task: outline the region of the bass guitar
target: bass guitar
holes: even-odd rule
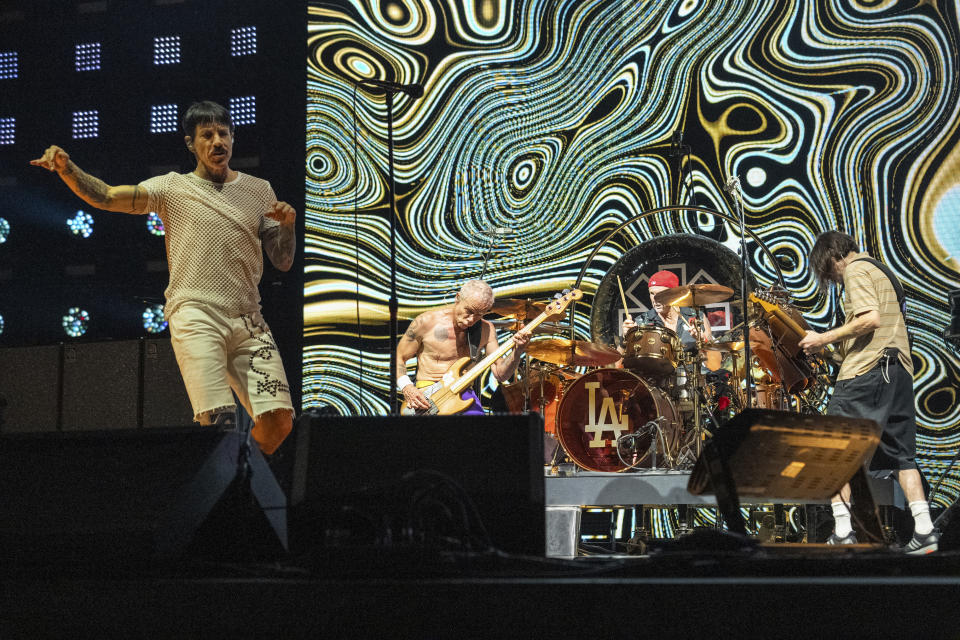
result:
[[[471,361],[470,357],[463,357],[454,362],[440,380],[421,390],[431,405],[429,409],[414,409],[404,406],[401,415],[450,415],[459,413],[471,406],[473,399],[464,400],[460,395],[464,391],[497,360],[513,348],[513,340],[508,340],[496,350],[485,357],[468,370],[464,371]],[[578,288],[565,292],[548,304],[542,313],[525,325],[521,331],[531,331],[550,317],[561,313],[575,300],[582,298],[582,293]]]

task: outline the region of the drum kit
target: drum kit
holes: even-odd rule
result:
[[[750,407],[799,411],[803,393],[820,384],[825,363],[804,353],[797,345],[807,326],[799,312],[789,302],[789,297],[780,289],[760,290],[750,294],[750,315],[745,324],[734,327],[716,340],[706,342],[701,307],[730,299],[734,290],[721,285],[695,284],[671,288],[656,294],[654,299],[666,306],[692,308],[695,312],[695,341],[684,344],[676,331],[657,324],[636,325],[625,334],[621,348],[570,338],[535,336],[528,346],[527,356],[514,381],[500,385],[509,412],[536,411],[544,417],[546,465],[568,461],[587,471],[622,472],[640,469],[687,469],[693,466],[707,437],[746,405],[746,375],[751,379]],[[519,329],[525,319],[542,313],[546,303],[517,299],[498,300],[492,311],[504,317],[494,323]],[[570,325],[560,316],[540,325],[534,333],[570,334]],[[720,352],[722,368],[711,372],[706,365],[709,352]],[[751,365],[744,363],[746,341],[750,340]]]

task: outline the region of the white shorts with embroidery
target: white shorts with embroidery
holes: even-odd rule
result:
[[[269,328],[259,312],[229,318],[214,308],[197,303],[189,302],[180,305],[168,320],[172,344],[192,406],[195,420],[202,421],[201,416],[213,411],[234,408],[235,402],[231,389],[251,416],[255,418],[265,413],[280,409],[293,410],[287,381],[278,349]]]

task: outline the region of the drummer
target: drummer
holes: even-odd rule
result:
[[[638,316],[641,324],[666,327],[677,334],[686,352],[695,352],[699,332],[695,323],[696,311],[692,308],[667,306],[654,299],[657,293],[680,286],[678,277],[672,271],[662,270],[652,275],[648,282],[648,287],[652,308]],[[709,369],[715,371],[722,367],[722,356],[720,351],[707,350],[704,364]],[[626,336],[629,330],[637,326],[633,318],[628,316],[623,324],[622,335]],[[704,322],[703,342],[709,342],[713,339],[710,323]]]

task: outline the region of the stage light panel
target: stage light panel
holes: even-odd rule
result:
[[[0,335],[2,335],[4,331],[5,327],[5,322],[3,317],[1,313],[0,315]]]
[[[178,129],[178,104],[151,105],[150,128],[150,133],[163,133],[176,132]]]
[[[18,62],[18,52],[14,51],[6,51],[4,52],[0,52],[0,79],[14,79],[18,78],[19,67]]]
[[[62,318],[62,326],[67,336],[72,337],[79,337],[85,334],[88,328],[90,317],[88,312],[78,307],[71,307]]]
[[[82,139],[95,138],[99,136],[99,110],[73,111],[72,130],[72,135],[73,139]]]
[[[154,304],[147,307],[142,313],[143,327],[148,333],[155,334],[160,333],[166,329],[168,324],[164,317],[163,306],[159,304]]]
[[[152,211],[147,214],[146,225],[148,230],[152,235],[159,236],[165,236],[165,230],[162,221],[157,213]]]
[[[179,64],[181,60],[181,47],[180,36],[159,36],[154,38],[154,65],[166,65]]]
[[[10,225],[8,221],[0,216],[0,244],[5,243],[10,233]]]
[[[91,43],[81,43],[76,45],[75,50],[75,70],[78,72],[101,70],[101,42],[93,42]]]
[[[231,36],[230,55],[234,57],[253,55],[257,53],[257,26],[245,26],[232,29]]]
[[[16,125],[15,118],[11,117],[0,117],[0,145],[13,145],[15,142],[15,131]]]
[[[94,221],[93,217],[89,214],[79,209],[73,217],[67,220],[67,225],[73,234],[87,238],[92,234]]]
[[[230,98],[229,103],[229,109],[234,126],[252,125],[256,124],[256,100],[255,96],[244,96],[242,97]]]

